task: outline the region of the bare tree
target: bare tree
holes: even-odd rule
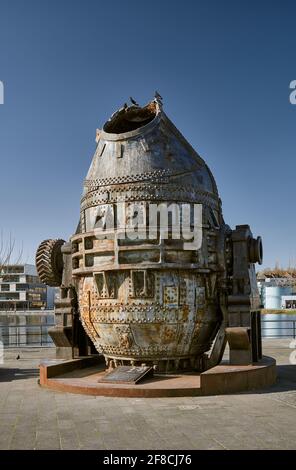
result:
[[[271,278],[275,278],[277,285],[283,287],[287,286],[296,287],[296,266],[289,262],[289,266],[287,268],[281,267],[277,261],[274,268],[265,268],[264,270],[257,273],[257,279]]]
[[[2,229],[0,232],[0,274],[5,271],[5,267],[11,264],[18,264],[21,262],[23,251],[23,246],[16,252],[15,240],[10,233],[8,238],[9,239],[5,240],[4,235]]]

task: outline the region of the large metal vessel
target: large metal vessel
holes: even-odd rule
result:
[[[234,232],[224,223],[220,201],[214,177],[206,164],[176,128],[163,111],[161,98],[157,93],[155,99],[143,107],[133,104],[119,109],[97,133],[95,153],[84,184],[79,227],[68,244],[58,240],[47,240],[41,244],[37,252],[37,265],[40,277],[46,283],[61,286],[61,298],[57,303],[57,311],[63,318],[53,335],[58,345],[78,346],[82,333],[73,330],[76,322],[81,324],[98,352],[104,354],[108,366],[150,364],[162,372],[192,369],[202,370],[210,366],[208,353],[215,339],[215,345],[212,351],[212,365],[220,360],[227,336],[231,345],[241,334],[249,339],[249,343],[240,349],[247,351],[250,360],[256,360],[261,355],[258,334],[258,316],[259,300],[253,263],[262,259],[261,239],[254,240],[248,226],[238,226]],[[190,244],[183,227],[185,219],[198,238]],[[163,227],[162,216],[167,217],[167,234]],[[155,210],[161,215],[153,219],[151,215]],[[233,350],[240,350],[235,341]]]

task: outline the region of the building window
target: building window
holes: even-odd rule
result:
[[[19,295],[18,293],[8,292],[6,293],[0,293],[0,301],[1,299],[6,300],[17,300],[19,299]]]
[[[4,292],[10,291],[10,285],[8,284],[2,284],[1,287],[1,291]]]
[[[16,291],[24,291],[28,289],[28,284],[20,284],[22,283],[16,285]]]
[[[11,273],[16,274],[18,273],[23,274],[24,272],[24,266],[16,265],[14,266],[12,265],[8,266],[3,267],[2,271],[5,273]]]
[[[20,278],[19,276],[9,275],[5,275],[0,278],[0,282],[4,282],[14,283],[19,282]],[[2,278],[2,281],[1,280]]]
[[[35,284],[38,283],[36,284],[40,283],[40,281],[38,277],[39,276],[26,275],[26,282],[29,283]]]

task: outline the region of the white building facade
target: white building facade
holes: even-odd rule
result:
[[[3,267],[0,273],[0,311],[19,311],[36,310],[53,309],[54,289],[48,287],[40,282],[35,265],[28,264],[18,264],[16,265],[10,265]]]
[[[293,282],[287,278],[267,278],[258,280],[258,286],[261,302],[263,308],[269,310],[276,310],[294,308],[296,309],[296,290],[295,286]]]

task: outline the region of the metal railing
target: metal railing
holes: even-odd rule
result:
[[[282,320],[267,320],[261,319],[261,329],[263,338],[290,338],[296,339],[296,320],[280,319]],[[277,325],[266,326],[264,325],[272,323]],[[281,326],[284,324],[288,324],[287,326]]]
[[[48,329],[56,325],[53,324],[47,324],[9,325],[5,325],[1,324],[0,327],[0,339],[3,343],[4,348],[15,347],[44,347],[55,346],[51,338],[48,333]]]
[[[2,325],[0,327],[0,341],[2,341],[5,348],[14,347],[24,347],[28,346],[33,347],[45,347],[54,346],[54,343],[48,333],[48,329],[56,325],[55,324],[11,325]],[[296,338],[296,320],[267,320],[261,319],[261,329],[263,338]]]

